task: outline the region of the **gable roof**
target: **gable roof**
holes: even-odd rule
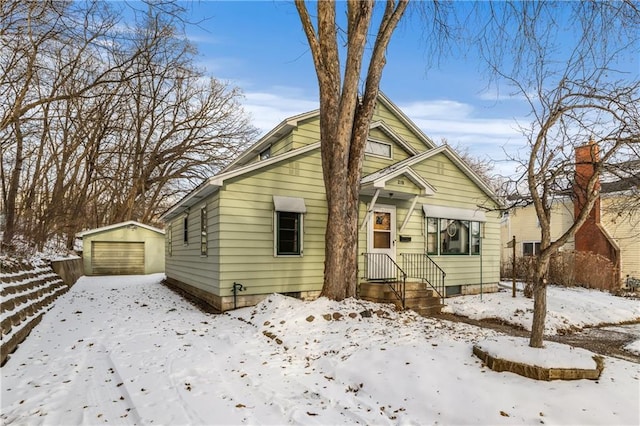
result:
[[[401,110],[388,98],[380,91],[378,95],[378,101],[393,112],[395,116],[415,134],[418,138],[428,149],[432,149],[438,146],[425,134],[419,128],[405,113]]]
[[[214,176],[208,179],[189,193],[165,212],[161,215],[160,219],[164,221],[175,217],[197,203],[215,192],[223,185],[226,180],[266,167],[320,148],[320,141],[295,149],[268,159],[267,159],[241,166]]]
[[[404,173],[404,170],[408,170],[413,165],[441,153],[447,157],[490,198],[499,205],[503,205],[494,192],[466,163],[449,145],[445,144],[437,148],[432,149],[412,157],[409,157],[404,160],[377,171],[369,175],[362,178],[361,183],[365,184],[377,182],[383,180],[387,180]]]
[[[417,155],[419,152],[409,144],[402,138],[391,128],[383,121],[380,120],[375,122],[370,125],[370,130],[379,129],[393,141],[407,152],[412,155]]]
[[[299,123],[306,120],[320,116],[320,111],[318,109],[307,112],[290,117],[280,122],[277,126],[267,133],[223,169],[222,173],[232,170],[242,164],[246,161],[258,155],[267,148],[298,127]],[[410,118],[405,114],[388,98],[380,91],[376,100],[390,110],[398,119],[403,124],[412,131],[419,140],[424,144],[427,149],[431,149],[437,146],[428,136],[424,134]],[[380,120],[372,123],[370,128],[379,128],[384,132],[395,142],[413,156],[419,152],[405,141],[394,131]]]
[[[221,171],[223,173],[233,169],[246,160],[258,155],[272,144],[278,141],[298,126],[299,122],[319,116],[319,110],[315,110],[297,115],[288,118],[279,123],[277,126],[267,133],[230,163]]]
[[[78,237],[83,237],[110,230],[126,227],[132,226],[144,228],[164,235],[165,231],[142,223],[135,221],[131,220],[106,226],[89,230],[84,231],[75,235]]]
[[[436,189],[431,185],[408,165],[404,165],[403,167],[388,167],[365,177],[361,179],[361,186],[365,187],[366,186],[371,185],[375,188],[384,188],[388,181],[402,175],[404,175],[418,187],[422,190],[422,195],[435,195]]]
[[[407,126],[426,147],[427,151],[419,152],[382,121],[377,121],[371,124],[371,128],[378,128],[386,134],[395,142],[412,155],[406,159],[365,177],[361,181],[361,185],[372,184],[382,184],[395,176],[405,174],[419,187],[427,194],[433,194],[436,190],[419,175],[412,170],[410,166],[439,153],[443,153],[456,165],[497,204],[501,205],[495,194],[479,176],[447,145],[437,147],[435,143],[422,132],[403,112],[384,95],[380,92],[378,96],[378,101],[392,112],[400,122]],[[170,220],[215,192],[223,185],[225,180],[248,173],[320,148],[320,141],[298,148],[294,149],[267,159],[242,165],[243,161],[257,155],[273,143],[278,141],[298,126],[299,122],[319,116],[319,109],[288,118],[269,132],[226,167],[218,174],[206,180],[161,215],[160,219],[164,221]]]

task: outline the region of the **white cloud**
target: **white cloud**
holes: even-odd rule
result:
[[[245,98],[243,104],[245,110],[251,114],[253,125],[260,129],[262,133],[266,133],[286,118],[306,112],[314,110],[318,108],[318,100],[314,100],[306,99],[303,95],[301,90],[289,87],[275,87],[270,91],[245,92]]]
[[[422,117],[432,119],[436,119],[441,118],[445,119],[450,118],[453,116],[468,116],[473,110],[472,106],[467,104],[451,100],[431,100],[427,101],[421,101],[404,104],[400,107],[402,111],[410,117]]]
[[[494,162],[496,173],[506,176],[514,174],[515,164],[509,161],[509,157],[517,156],[524,145],[524,139],[518,127],[518,123],[515,118],[484,118],[473,105],[452,100],[428,100],[398,105],[421,130],[437,143],[441,142],[444,137],[450,145],[466,147],[472,155]],[[522,117],[518,122],[527,122]]]

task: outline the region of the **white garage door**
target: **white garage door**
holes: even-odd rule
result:
[[[144,274],[144,242],[114,242],[110,241],[106,242],[94,241],[91,248],[92,264],[92,275],[133,275]]]

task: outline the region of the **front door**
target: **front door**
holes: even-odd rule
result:
[[[396,231],[395,206],[381,205],[376,205],[374,211],[372,212],[368,235],[368,260],[367,273],[369,279],[378,280],[390,280],[395,279],[396,275],[395,258],[395,247]]]

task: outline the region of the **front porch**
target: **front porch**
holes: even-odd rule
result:
[[[397,309],[411,309],[421,315],[428,316],[440,313],[443,305],[440,298],[435,291],[426,288],[426,283],[413,281],[404,283],[404,291],[405,295],[403,308],[402,301],[391,287],[390,283],[365,281],[360,283],[359,290],[359,298],[365,300],[378,303],[391,303],[395,305]]]
[[[392,303],[399,309],[411,309],[422,315],[430,315],[439,313],[444,303],[445,291],[445,272],[427,255],[423,253],[400,253],[399,264],[388,255],[383,253],[363,253],[365,261],[363,279],[359,286],[358,295],[361,299],[379,303]]]

